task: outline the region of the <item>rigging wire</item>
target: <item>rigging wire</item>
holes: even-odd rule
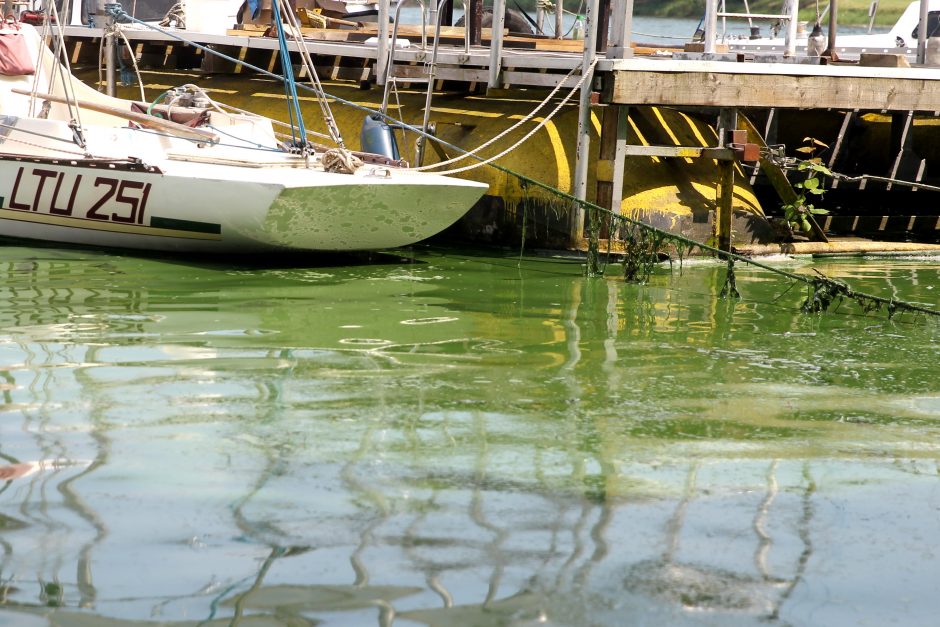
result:
[[[272,3],[273,11],[273,17],[276,28],[280,50],[281,69],[283,73],[285,91],[288,101],[289,114],[291,121],[291,135],[295,146],[303,149],[306,145],[306,134],[294,77],[292,65],[280,13],[281,9],[281,0],[276,0]],[[300,140],[298,143],[294,128],[300,131]]]

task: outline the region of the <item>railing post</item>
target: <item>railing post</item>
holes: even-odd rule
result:
[[[793,57],[796,53],[796,43],[798,20],[799,3],[798,0],[789,0],[788,11],[789,19],[788,19],[785,42],[785,57]]]
[[[633,56],[632,41],[632,23],[634,4],[634,0],[613,0],[611,10],[611,40],[605,57],[614,59],[623,58],[629,58]]]
[[[506,0],[494,0],[493,5],[493,14],[491,28],[490,57],[488,88],[493,89],[500,86],[501,65],[501,61],[503,42],[503,30],[505,22],[505,14]]]
[[[920,0],[920,19],[917,34],[918,41],[917,46],[917,64],[926,64],[927,36],[927,31],[929,11],[929,2],[926,0]]]
[[[704,23],[704,52],[710,54],[714,54],[716,50],[717,26],[718,0],[706,0],[706,9]]]
[[[389,22],[390,0],[379,0],[378,15],[377,49],[376,56],[375,72],[376,84],[381,86],[385,84],[385,79],[388,65],[389,55]]]
[[[830,7],[829,18],[827,51],[824,52],[822,56],[826,56],[833,60],[837,58],[836,51],[835,53],[836,48],[838,13],[838,5],[837,0],[830,0],[829,7]]]
[[[116,94],[116,68],[117,48],[113,31],[109,34],[110,27],[113,26],[114,20],[106,13],[106,6],[110,0],[97,0],[96,7],[95,25],[103,29],[102,36],[104,40],[104,47],[103,51],[104,57],[105,79],[105,93],[113,98]]]
[[[561,39],[564,37],[563,22],[563,0],[556,0],[555,7],[555,39]]]

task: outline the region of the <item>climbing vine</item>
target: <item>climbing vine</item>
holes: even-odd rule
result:
[[[820,198],[825,192],[825,180],[834,178],[833,172],[823,164],[821,159],[815,156],[820,150],[827,149],[829,145],[810,137],[806,137],[802,146],[795,151],[808,155],[809,159],[789,159],[781,166],[788,169],[795,169],[806,174],[805,179],[793,185],[796,196],[792,201],[784,204],[782,208],[786,222],[793,232],[809,233],[812,229],[812,216],[829,214],[827,210],[815,206],[811,200]]]

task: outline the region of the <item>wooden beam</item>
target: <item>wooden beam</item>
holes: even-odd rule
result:
[[[908,111],[940,111],[940,81],[923,78],[900,79],[894,76],[796,75],[773,73],[695,71],[675,72],[658,72],[645,70],[613,70],[603,95],[604,102],[615,104],[672,106],[785,108]]]

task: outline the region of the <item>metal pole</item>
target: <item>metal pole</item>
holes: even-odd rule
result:
[[[707,0],[706,5],[706,10],[704,24],[704,52],[711,54],[715,53],[716,49],[717,21],[718,5],[718,0]]]
[[[488,88],[493,89],[500,86],[501,63],[501,58],[503,43],[503,31],[505,20],[505,14],[506,0],[494,0],[491,29],[490,63],[489,70]]]
[[[917,64],[926,64],[927,37],[927,33],[929,9],[929,2],[926,0],[921,0],[920,5],[920,19],[917,31]]]
[[[563,22],[563,0],[556,0],[555,7],[555,39],[561,39],[564,37]]]
[[[633,56],[632,41],[632,22],[634,6],[634,0],[614,0],[611,12],[611,42],[606,54],[607,58],[629,58]]]
[[[796,43],[798,20],[799,4],[797,0],[789,0],[789,4],[788,8],[789,16],[787,27],[785,43],[785,57],[794,57],[796,53]]]
[[[378,16],[377,46],[375,72],[376,84],[381,86],[385,85],[389,56],[389,22],[390,0],[379,0]],[[391,45],[394,47],[394,41]]]
[[[590,0],[587,6],[587,29],[584,42],[582,66],[582,76],[587,75],[580,90],[577,159],[574,176],[573,195],[580,200],[586,200],[588,171],[590,163],[591,101],[593,89],[593,63],[596,57],[597,21],[600,0]],[[574,244],[582,238],[585,213],[583,206],[578,203],[571,213],[572,219],[570,226],[570,243]]]
[[[828,40],[828,47],[827,51],[823,53],[823,56],[827,56],[832,60],[837,60],[836,49],[837,21],[838,15],[838,5],[837,0],[830,0],[829,9]]]
[[[116,52],[115,39],[110,32],[108,27],[113,25],[113,20],[106,13],[106,5],[109,0],[98,0],[96,6],[96,18],[95,23],[102,28],[102,36],[104,39],[104,45],[103,52],[104,56],[105,82],[106,87],[105,92],[108,96],[114,97],[116,94],[116,82],[115,78],[116,68]]]

